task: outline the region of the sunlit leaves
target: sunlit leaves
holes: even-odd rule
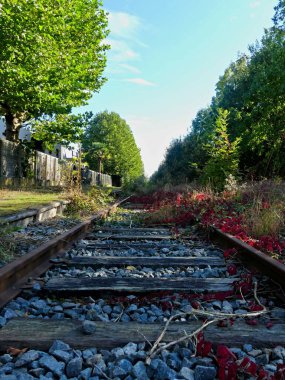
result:
[[[4,0],[0,22],[0,55],[1,59],[0,74],[0,101],[1,113],[5,115],[25,112],[26,120],[43,114],[66,113],[70,112],[72,107],[85,104],[94,91],[98,91],[105,80],[102,76],[106,61],[105,52],[107,48],[103,41],[107,34],[107,18],[98,0],[63,0],[59,2],[54,0]]]
[[[124,119],[114,112],[108,112],[106,111],[98,114],[90,120],[83,139],[83,147],[86,154],[86,159],[89,164],[91,169],[99,170],[98,163],[102,163],[104,172],[111,174],[116,174],[122,176],[125,182],[129,182],[139,177],[143,174],[143,166],[139,150],[135,142],[132,132]]]

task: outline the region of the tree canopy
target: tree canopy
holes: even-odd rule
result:
[[[101,0],[63,0],[59,1],[51,0],[3,0],[0,19],[0,55],[1,59],[0,74],[0,113],[6,117],[6,136],[9,140],[17,141],[19,130],[25,121],[44,115],[63,114],[71,112],[72,107],[86,104],[94,91],[98,91],[104,82],[103,72],[106,62],[105,52],[108,47],[102,42],[108,33],[107,28],[107,17],[101,6]]]
[[[163,181],[177,184],[177,174],[173,175],[173,168],[176,164],[178,159],[180,168],[178,178],[184,178],[188,181],[211,177],[216,187],[221,188],[227,177],[216,168],[220,167],[226,175],[232,175],[247,179],[257,179],[276,176],[285,177],[285,32],[285,0],[280,0],[275,8],[275,14],[273,18],[273,26],[265,31],[261,40],[250,47],[248,53],[239,56],[236,61],[231,63],[219,79],[216,85],[216,92],[209,107],[198,112],[192,123],[190,131],[186,137],[180,141],[184,153],[173,149],[172,143],[167,151],[165,159],[157,172],[152,178],[155,182],[159,177],[161,185],[161,170],[163,170]],[[217,121],[224,119],[226,123],[222,123],[218,129]],[[216,141],[222,137],[222,145],[218,146]],[[230,154],[231,159],[227,161],[226,154]],[[226,161],[231,165],[225,169]]]
[[[121,118],[117,113],[105,111],[96,115],[90,119],[83,138],[82,146],[85,153],[85,159],[88,163],[91,169],[99,171],[103,169],[105,173],[120,175],[125,183],[130,182],[143,175],[143,165],[140,153],[130,128],[124,119]]]

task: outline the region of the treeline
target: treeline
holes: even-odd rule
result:
[[[268,178],[278,176],[285,178],[285,0],[280,0],[275,8],[272,27],[265,31],[261,41],[251,46],[248,53],[242,55],[226,69],[216,85],[216,90],[210,106],[199,111],[194,119],[189,133],[186,137],[174,140],[167,149],[165,157],[157,172],[152,176],[151,181],[160,185],[166,183],[177,184],[197,180],[203,183],[209,183],[219,189],[223,188],[226,180],[229,176],[242,179],[259,179],[264,177]]]
[[[117,113],[105,111],[91,117],[84,132],[82,142],[82,146],[85,153],[85,159],[91,169],[107,173],[118,175],[122,178],[124,184],[128,184],[143,176],[144,169],[139,148],[137,146],[134,137],[130,128],[126,121],[120,117]]]
[[[133,134],[130,127],[127,123],[118,113],[105,111],[95,115],[91,112],[77,115],[64,115],[60,114],[56,115],[52,118],[40,119],[33,122],[30,126],[33,136],[35,140],[44,142],[44,147],[49,150],[53,151],[55,144],[58,143],[68,147],[73,143],[77,143],[81,148],[81,159],[84,165],[88,164],[89,169],[121,177],[123,185],[129,184],[144,176],[144,169],[140,151],[136,144]]]

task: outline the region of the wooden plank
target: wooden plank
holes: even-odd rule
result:
[[[108,256],[104,257],[75,257],[69,260],[64,260],[58,261],[59,264],[63,264],[80,267],[84,266],[97,267],[110,267],[139,266],[156,268],[163,267],[178,267],[201,266],[205,266],[209,265],[214,266],[225,266],[225,260],[218,257],[163,257],[125,257]]]
[[[92,241],[90,238],[90,243],[84,246],[85,248],[90,249],[109,249],[107,250],[114,249],[114,250],[121,249],[129,249],[131,248],[143,250],[144,249],[153,249],[170,248],[174,246],[173,244],[169,243],[164,243],[162,244],[158,242],[156,243],[133,242],[127,242],[123,243],[117,242],[108,242],[108,240],[107,239],[104,243],[99,241]],[[84,241],[89,241],[88,239],[84,239]]]
[[[104,231],[117,233],[122,232],[146,232],[165,233],[170,233],[170,229],[168,228],[160,228],[136,227],[132,228],[122,227],[102,227],[104,226],[100,227],[102,228],[98,227],[93,228],[93,232]],[[92,233],[91,233],[86,236],[92,236]]]
[[[175,236],[171,235],[142,235],[138,234],[128,235],[113,234],[111,233],[109,234],[105,233],[107,234],[101,233],[103,234],[94,234],[92,238],[102,240],[102,239],[117,240],[176,240]]]
[[[97,328],[94,334],[90,335],[83,334],[82,329],[82,322],[75,320],[68,319],[62,320],[52,320],[15,318],[0,330],[0,351],[5,353],[8,347],[25,348],[24,347],[48,351],[54,340],[58,339],[63,341],[75,349],[85,349],[95,347],[99,349],[109,349],[120,346],[123,346],[129,342],[139,343],[148,340],[154,343],[165,325],[160,323],[148,324],[142,324],[135,322],[124,323],[100,322],[96,322]],[[230,347],[241,347],[245,344],[252,344],[255,348],[270,347],[274,347],[278,345],[284,345],[285,337],[285,324],[278,323],[274,324],[272,328],[268,329],[263,325],[250,326],[242,322],[235,322],[233,326],[223,328],[212,325],[208,326],[204,331],[205,340],[213,342],[214,345],[224,344]],[[170,342],[184,335],[184,331],[190,333],[196,330],[202,323],[198,321],[184,323],[175,323],[171,324],[164,337],[163,342]]]
[[[127,294],[163,291],[199,292],[218,291],[227,291],[232,290],[232,286],[233,282],[239,280],[236,278],[232,279],[222,278],[169,278],[165,279],[159,278],[118,278],[114,277],[110,278],[66,278],[54,277],[48,281],[44,287],[44,290],[59,294],[88,295],[102,293],[120,293]]]

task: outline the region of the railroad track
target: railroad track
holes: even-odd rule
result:
[[[66,234],[38,251],[33,260],[27,264],[24,257],[22,271],[12,274],[15,264],[2,269],[2,280],[0,300],[3,305],[14,296],[1,310],[0,351],[14,353],[27,349],[14,358],[8,354],[0,355],[0,378],[15,379],[115,379],[208,379],[221,378],[234,368],[238,378],[261,378],[262,372],[272,375],[282,372],[285,356],[285,319],[285,308],[278,297],[281,287],[273,284],[262,274],[251,274],[235,257],[226,262],[221,249],[193,234],[185,239],[175,236],[166,228],[143,228],[130,223],[131,212],[126,210],[119,222],[96,226],[90,231],[91,221],[74,229],[74,235]],[[230,347],[232,354],[219,357],[219,345]],[[72,235],[80,239],[75,244],[71,244]]]

